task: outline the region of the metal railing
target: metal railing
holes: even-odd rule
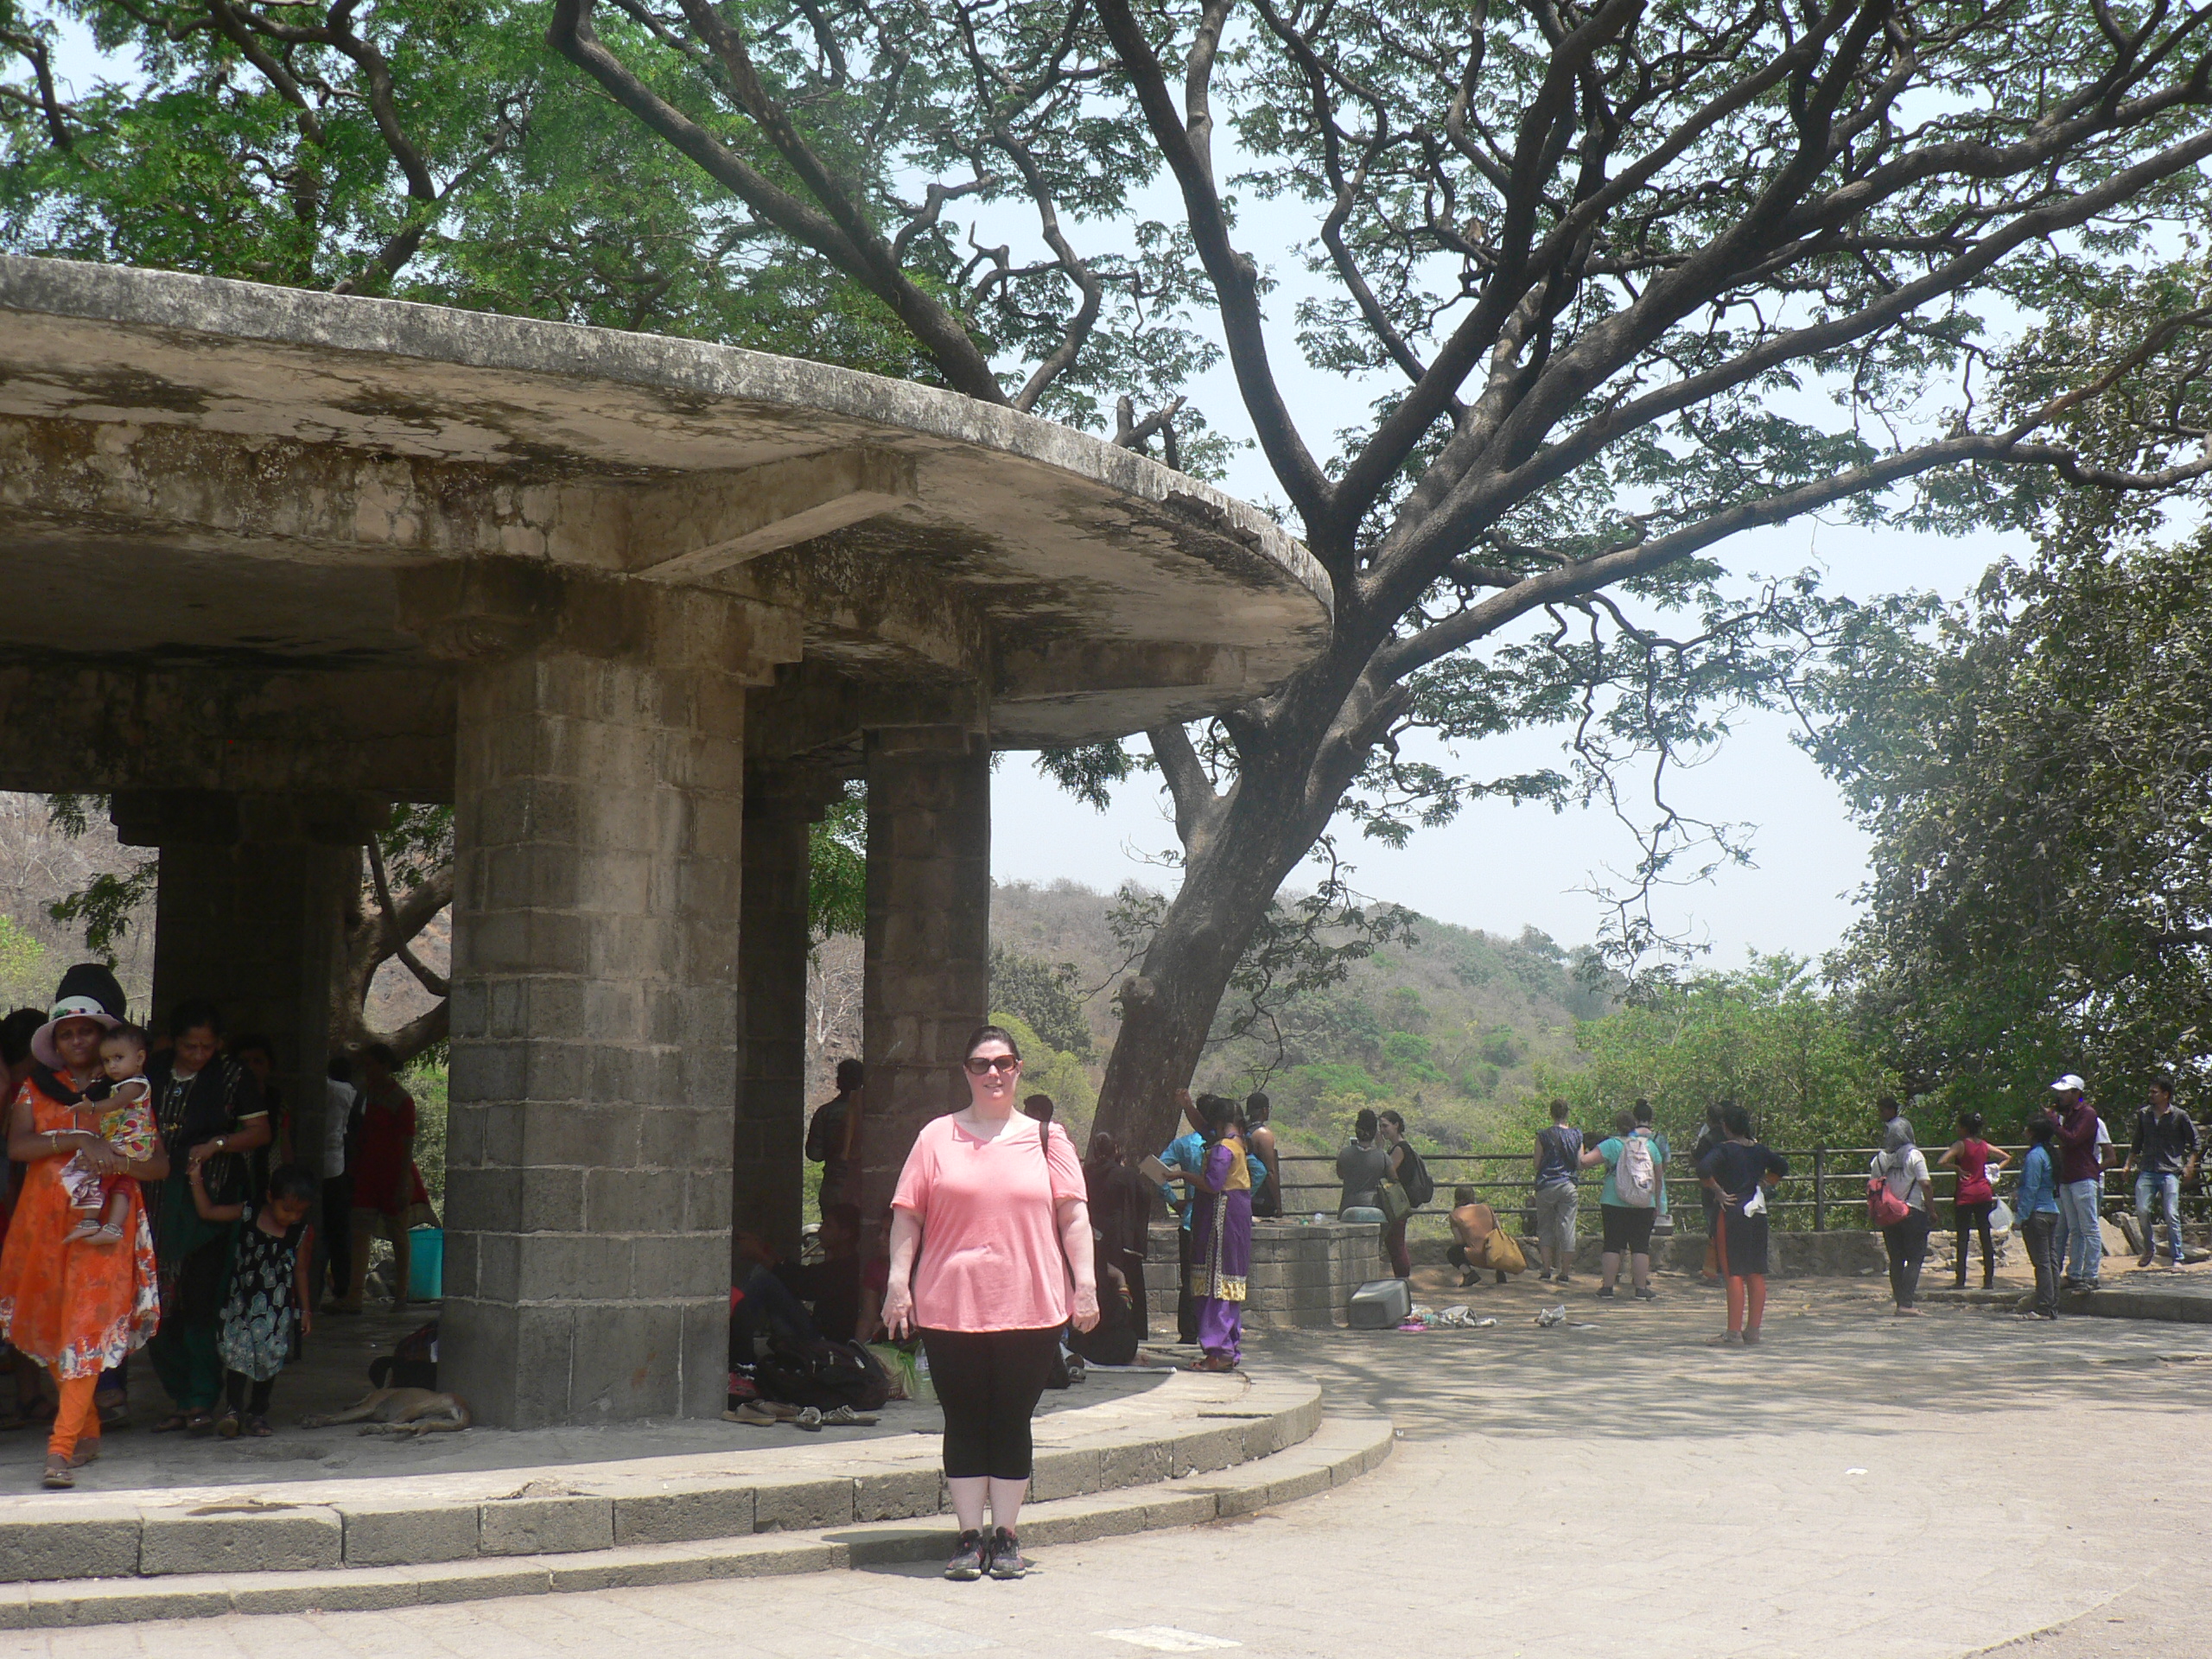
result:
[[[1866,1226],[1865,1199],[1869,1163],[1879,1148],[1818,1147],[1802,1150],[1777,1149],[1791,1168],[1767,1200],[1777,1225],[1815,1231]],[[1516,1214],[1529,1206],[1533,1191],[1534,1154],[1527,1152],[1421,1154],[1437,1188],[1435,1198],[1421,1214],[1438,1217],[1451,1208],[1452,1189],[1466,1185],[1503,1215]],[[1333,1215],[1342,1187],[1334,1174],[1334,1154],[1281,1154],[1284,1213],[1287,1217],[1317,1212]],[[1702,1193],[1698,1177],[1687,1172],[1687,1148],[1662,1168],[1671,1212],[1702,1218]],[[1922,1148],[1929,1163],[1931,1196],[1948,1202],[1955,1197],[1957,1173],[1934,1162],[1943,1148]],[[1585,1173],[1583,1210],[1594,1223],[1603,1170],[1595,1167]],[[2001,1147],[2014,1161],[1998,1178],[1999,1185],[2015,1174],[2024,1147]],[[1300,1179],[1306,1168],[1317,1165],[1326,1173],[1323,1179]],[[2107,1172],[2107,1205],[2113,1200],[2109,1184],[2116,1172]],[[1451,1173],[1471,1167],[1469,1177]]]

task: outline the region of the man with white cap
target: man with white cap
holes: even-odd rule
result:
[[[2086,1097],[2086,1084],[2079,1075],[2068,1073],[2050,1085],[2056,1100],[2050,1113],[2056,1121],[2060,1166],[2058,1195],[2063,1226],[2060,1245],[2066,1263],[2065,1280],[2068,1287],[2091,1292],[2098,1288],[2103,1251],[2100,1224],[2102,1172],[2098,1134],[2101,1120]]]

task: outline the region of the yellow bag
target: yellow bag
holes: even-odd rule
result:
[[[1483,1243],[1483,1261],[1484,1268],[1518,1275],[1526,1270],[1526,1261],[1520,1249],[1502,1228],[1497,1228],[1486,1236]]]

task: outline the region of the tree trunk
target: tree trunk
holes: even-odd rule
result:
[[[1303,807],[1302,776],[1286,787],[1269,787],[1268,768],[1261,764],[1243,772],[1217,825],[1187,856],[1182,885],[1148,946],[1138,973],[1122,983],[1122,1024],[1107,1065],[1094,1123],[1129,1150],[1155,1151],[1180,1132],[1173,1094],[1190,1084],[1228,983],[1282,883],[1309,851],[1327,822],[1312,823]]]

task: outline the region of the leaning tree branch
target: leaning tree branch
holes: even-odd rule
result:
[[[47,125],[51,148],[66,152],[73,149],[73,140],[64,118],[64,111],[51,70],[49,54],[45,42],[35,35],[0,29],[0,43],[14,49],[30,63],[38,95],[37,105]]]
[[[599,41],[589,22],[593,0],[556,0],[546,36],[551,48],[585,71],[645,125],[747,205],[760,217],[821,255],[883,301],[908,328],[954,389],[982,401],[1005,405],[1009,399],[958,316],[906,276],[872,226],[858,238],[836,217],[781,188],[688,116],[660,97]],[[710,16],[719,35],[729,32]]]

